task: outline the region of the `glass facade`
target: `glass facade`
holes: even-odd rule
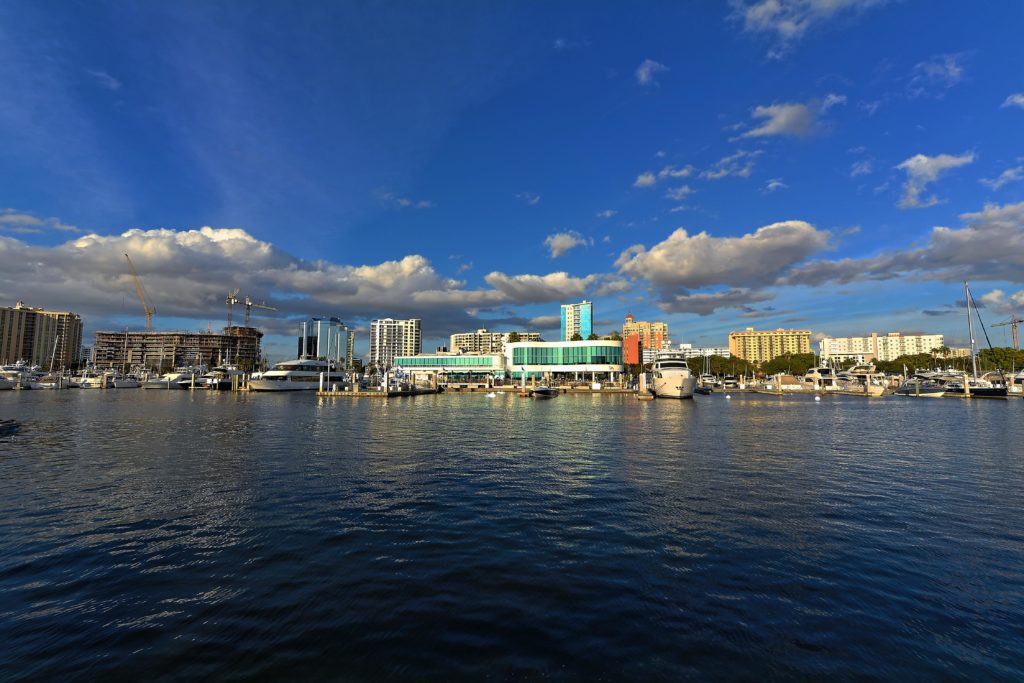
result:
[[[618,345],[614,346],[596,345],[563,347],[559,346],[535,347],[518,347],[513,349],[512,366],[533,365],[622,365],[622,347]]]
[[[453,369],[489,369],[495,366],[495,358],[488,356],[414,356],[410,357],[395,357],[394,366],[412,369],[423,367]]]

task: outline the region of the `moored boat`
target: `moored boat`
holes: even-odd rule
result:
[[[329,388],[336,383],[340,388],[347,385],[346,374],[338,370],[332,361],[312,359],[297,359],[277,363],[273,368],[251,378],[248,385],[251,391],[298,391],[319,390],[321,383],[321,376],[323,376],[324,388]]]
[[[653,363],[651,392],[658,398],[672,398],[687,399],[693,397],[697,383],[697,377],[691,372],[684,354],[676,352],[661,352],[656,357]]]

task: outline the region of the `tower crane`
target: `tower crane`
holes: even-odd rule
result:
[[[268,306],[262,303],[256,303],[252,301],[250,297],[246,295],[244,300],[245,308],[245,327],[249,327],[250,323],[251,309],[256,308],[273,311],[277,311],[276,307]]]
[[[225,301],[228,307],[227,327],[231,328],[233,317],[233,306],[240,302],[237,296],[240,290],[238,287],[233,292],[229,293]]]
[[[1024,320],[1018,319],[1016,315],[1012,314],[1010,320],[994,324],[991,326],[1010,326],[1011,328],[1013,346],[1014,350],[1019,350],[1019,346],[1018,327],[1019,323],[1024,322]]]
[[[140,278],[129,255],[125,253],[125,257],[127,261],[134,283],[137,295],[143,306],[146,318],[146,332],[152,332],[152,319],[155,312],[155,308],[150,307],[147,302],[145,291]]]

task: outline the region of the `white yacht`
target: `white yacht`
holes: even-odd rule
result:
[[[5,377],[0,376],[0,390],[12,390],[14,387],[14,382],[10,380]]]
[[[74,378],[71,382],[71,386],[84,389],[108,388],[112,379],[109,373],[101,373],[91,369],[87,369],[78,377]]]
[[[138,378],[133,375],[117,375],[113,378],[111,386],[116,389],[136,388],[140,388],[142,385]]]
[[[318,390],[320,386],[320,379],[321,373],[326,373],[324,380],[325,389],[334,384],[343,385],[346,377],[345,373],[337,370],[333,362],[323,360],[305,359],[298,359],[277,363],[273,368],[251,378],[248,386],[251,391],[287,391]]]
[[[206,371],[206,368],[201,366],[197,368],[190,367],[182,368],[178,368],[143,383],[143,389],[181,389],[188,388],[192,381],[193,377],[198,380]],[[184,381],[186,385],[180,383]]]
[[[200,377],[195,378],[194,385],[195,389],[230,390],[241,384],[245,374],[241,369],[233,365],[224,365],[215,367]],[[178,381],[179,388],[193,388],[191,376]]]
[[[657,398],[692,398],[697,384],[697,378],[691,371],[688,365],[684,354],[676,352],[660,352],[655,359],[652,368],[653,385],[651,390]]]

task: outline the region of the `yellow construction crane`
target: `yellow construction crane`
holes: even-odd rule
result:
[[[136,271],[132,261],[126,252],[125,255],[134,283],[137,294],[144,308],[146,319],[146,332],[152,332],[152,321],[155,310],[148,305],[145,291],[140,278]]]
[[[1018,327],[1019,323],[1024,322],[1024,321],[1017,318],[1015,314],[1012,314],[1009,321],[993,324],[992,327],[1001,326],[1011,326],[1013,346],[1014,350],[1019,350],[1019,346]]]
[[[240,290],[237,287],[233,292],[229,293],[225,301],[228,307],[227,327],[231,327],[233,318],[233,306],[241,301],[236,297]]]
[[[273,311],[278,311],[275,307],[268,306],[262,303],[254,303],[247,294],[244,301],[245,307],[245,327],[250,327],[251,308],[256,308]]]

